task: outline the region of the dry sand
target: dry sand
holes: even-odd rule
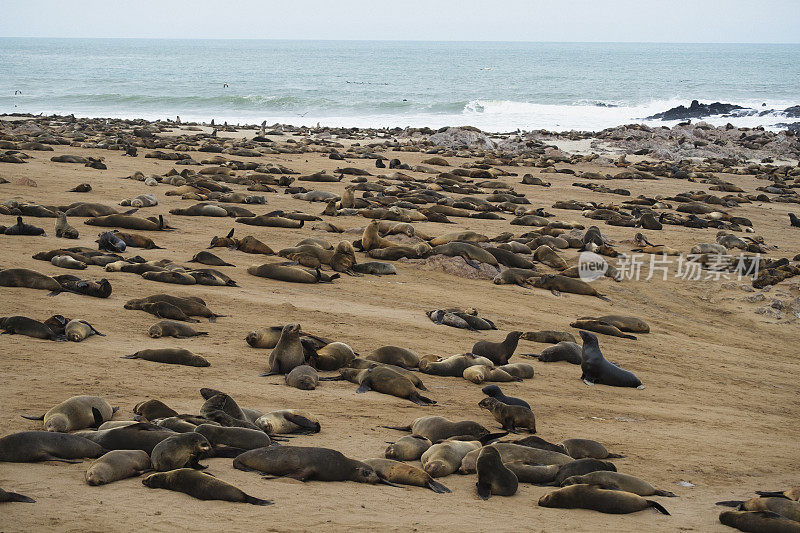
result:
[[[435,414],[497,427],[489,413],[478,408],[482,388],[459,378],[422,376],[437,406],[423,407],[379,393],[356,394],[354,384],[324,381],[314,392],[285,387],[282,376],[259,378],[270,351],[250,348],[243,340],[248,330],[298,321],[305,330],[348,343],[361,353],[392,343],[426,354],[448,355],[468,351],[478,339],[501,340],[509,330],[572,330],[568,324],[578,316],[615,313],[646,317],[653,331],[634,341],[599,335],[605,357],[635,372],[647,387],[643,390],[584,385],[577,365],[535,363],[535,379],[502,385],[505,392],[531,402],[541,437],[553,441],[576,437],[596,439],[626,458],[615,461],[620,471],[637,475],[680,497],[658,498],[673,516],[647,511],[625,516],[537,507],[537,499],[551,489],[523,484],[514,498],[477,499],[474,476],[453,475],[440,480],[454,491],[440,496],[422,488],[260,479],[259,475],[233,470],[230,459],[208,459],[209,472],[255,496],[276,501],[269,507],[195,500],[183,494],[145,488],[138,477],[95,488],[82,481],[87,464],[0,464],[0,487],[35,497],[37,504],[4,504],[0,513],[0,529],[5,531],[254,530],[354,530],[541,531],[729,531],[718,523],[716,501],[746,497],[758,489],[776,489],[798,483],[800,436],[798,401],[800,337],[796,323],[784,323],[753,313],[758,305],[740,301],[751,293],[722,288],[722,282],[670,280],[596,282],[612,303],[580,295],[553,296],[550,292],[463,279],[397,262],[398,276],[345,277],[330,284],[292,284],[248,276],[246,268],[259,257],[216,247],[213,251],[237,267],[221,267],[240,287],[173,286],[144,280],[135,274],[107,273],[115,292],[106,300],[65,293],[51,298],[41,291],[0,287],[0,316],[19,314],[43,320],[55,313],[87,320],[108,336],[91,338],[79,344],[50,342],[21,336],[0,336],[0,434],[39,428],[39,423],[20,419],[20,413],[39,413],[77,393],[101,395],[120,408],[114,419],[129,419],[136,402],[156,397],[180,412],[198,412],[201,386],[228,391],[241,405],[258,409],[303,408],[320,416],[322,432],[293,439],[293,444],[332,447],[354,458],[381,457],[387,444],[403,434],[378,426],[407,424],[416,417]],[[156,215],[190,202],[163,195],[171,187],[118,179],[139,170],[147,174],[164,174],[172,163],[153,159],[121,157],[122,153],[57,146],[55,152],[29,152],[36,158],[23,165],[1,164],[0,175],[13,182],[0,186],[0,199],[17,198],[45,204],[95,201],[113,205],[136,194],[155,193],[161,205],[139,212]],[[149,259],[169,258],[184,262],[234,225],[240,237],[251,233],[277,250],[313,234],[337,242],[338,236],[314,231],[248,227],[224,218],[168,216],[178,231],[147,233],[166,250],[130,250]],[[183,340],[148,338],[147,329],[157,320],[144,312],[123,310],[125,300],[162,292],[202,296],[213,310],[228,317],[200,325],[210,336]],[[28,267],[50,275],[71,273],[30,257],[35,252],[74,245],[92,246],[99,230],[71,217],[70,222],[82,232],[78,242],[55,238],[52,219],[26,219],[47,229],[48,237],[0,237],[0,267]],[[785,204],[751,204],[734,211],[753,220],[756,232],[781,248],[777,258],[800,252],[800,229],[789,228]],[[572,187],[574,176],[548,173],[551,189],[519,184],[519,177],[505,178],[537,206],[549,208],[556,199],[620,201],[620,197]],[[475,307],[498,325],[499,332],[470,332],[432,324],[424,311],[445,306]],[[181,346],[209,359],[211,368],[190,368],[119,358],[142,348]],[[663,232],[649,232],[650,240],[687,251],[695,242],[713,242],[716,231],[667,226]],[[671,194],[700,187],[683,181],[615,181],[635,194]],[[307,173],[340,165],[318,154],[259,157]],[[267,192],[268,206],[246,206],[258,214],[274,209],[297,209],[317,215],[323,207]],[[49,162],[51,156],[63,153],[106,157],[108,171]],[[494,235],[504,231],[526,231],[505,221],[455,219],[459,227]],[[751,177],[721,175],[750,192],[763,183]],[[455,230],[453,225],[424,223],[417,226],[433,236]],[[630,239],[636,230],[600,225],[615,240]],[[366,218],[325,218],[348,228],[364,226]],[[590,223],[575,211],[552,210],[558,219]],[[797,283],[790,280],[771,290],[797,297]],[[341,192],[345,183],[304,184],[309,188]],[[523,341],[516,353],[537,352],[547,346]],[[64,192],[83,181],[94,186],[89,194]],[[347,164],[375,171],[373,160],[352,159]],[[403,162],[418,163],[425,155],[400,152]],[[83,272],[94,280],[107,275],[97,266]],[[36,180],[36,188],[13,184],[21,176]],[[696,485],[693,489],[675,485],[682,480]],[[0,224],[13,224],[13,217],[1,216]],[[507,168],[521,175],[533,169]]]

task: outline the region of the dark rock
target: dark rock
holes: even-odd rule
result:
[[[714,115],[721,115],[731,113],[732,111],[746,109],[741,106],[731,104],[716,102],[709,104],[700,104],[697,100],[693,100],[688,108],[682,105],[646,118],[649,120],[657,119],[666,120],[682,120],[696,118],[701,118]]]

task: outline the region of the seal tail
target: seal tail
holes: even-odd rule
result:
[[[638,338],[636,336],[632,335],[622,335],[622,338],[634,340],[638,340]],[[609,301],[611,300],[606,300]]]
[[[432,405],[438,403],[431,399],[421,395],[417,394],[413,397],[408,398],[416,404],[424,406],[427,405]]]
[[[451,493],[451,490],[443,484],[432,479],[426,483],[426,487],[438,494],[447,493]]]
[[[651,500],[646,500],[648,504],[659,512],[665,515],[670,516],[670,513],[659,503],[655,501]]]
[[[397,430],[402,431],[410,431],[412,430],[411,425],[406,425],[408,426],[378,426],[382,428]]]
[[[508,430],[503,432],[493,433],[488,434],[478,439],[481,444],[485,446],[486,445],[493,441],[503,437],[509,434]]]
[[[19,415],[23,418],[29,420],[43,420],[44,418],[44,414],[39,416],[27,415]]]
[[[261,506],[272,505],[274,502],[270,500],[261,499],[245,494],[245,502],[253,505],[257,505]]]
[[[307,430],[311,430],[313,432],[320,432],[320,424],[312,421],[307,418],[300,415],[290,414],[285,414],[284,417],[286,420],[303,428]]]

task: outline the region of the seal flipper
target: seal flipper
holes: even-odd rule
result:
[[[29,420],[43,420],[45,415],[44,414],[39,416],[30,415],[26,415],[22,414],[24,415],[19,415],[23,418]]]
[[[732,500],[728,501],[720,501],[715,503],[715,505],[736,508],[738,509],[745,502],[743,501]]]
[[[320,427],[319,423],[313,422],[304,416],[292,414],[284,414],[284,419],[294,424],[313,432],[320,432]]]
[[[772,497],[783,498],[788,499],[784,492],[782,491],[755,491],[756,494],[763,497]]]
[[[218,446],[213,449],[213,457],[231,458],[235,458],[243,453],[247,450],[231,446]]]
[[[669,491],[660,490],[656,490],[655,494],[656,496],[667,497],[677,497],[677,495]],[[610,454],[609,457],[611,457]]]
[[[424,406],[436,404],[436,401],[430,399],[421,395],[417,394],[408,398],[408,399],[414,403],[418,405]]]
[[[364,393],[370,390],[371,390],[371,388],[368,384],[364,383],[362,383],[358,388],[355,393]]]
[[[554,296],[559,297],[561,296],[561,292],[556,289],[551,289],[551,291],[550,291]]]
[[[625,458],[626,456],[618,454],[613,453],[609,453],[606,458],[608,459],[615,458]],[[663,491],[661,492],[666,492],[664,491]],[[670,494],[672,494],[671,492]]]
[[[104,421],[103,415],[102,414],[99,409],[95,408],[97,407],[92,407],[92,412],[94,419],[94,425],[91,427],[99,427]]]
[[[485,484],[479,483],[481,482],[476,482],[477,493],[479,497],[483,500],[488,500],[491,496],[491,485]]]
[[[397,484],[391,482],[379,476],[379,483],[391,486],[397,488],[401,488],[401,486]]]
[[[45,461],[54,461],[67,463],[72,464],[78,464],[84,462],[80,460],[72,460],[60,458],[52,455],[48,453],[41,455],[40,460]]]
[[[665,515],[670,516],[670,513],[659,503],[655,501],[651,500],[646,500],[650,505],[650,506],[654,508],[659,512]]]
[[[36,503],[36,500],[27,496],[18,493],[10,492],[6,492],[7,502]]]
[[[490,433],[478,439],[481,444],[485,446],[493,441],[501,438],[509,434],[508,430],[502,432],[494,433]]]
[[[608,302],[612,301],[606,296],[602,294],[597,293],[596,295],[598,298],[607,302]],[[625,338],[627,338],[626,336]],[[635,340],[635,337],[634,338]]]
[[[274,501],[261,499],[245,494],[245,502],[250,504],[262,506],[271,505],[275,502]]]
[[[406,425],[408,426],[379,426],[382,428],[397,430],[402,431],[410,431],[412,430],[411,425]]]
[[[438,494],[447,493],[451,493],[450,489],[444,485],[432,479],[426,483],[426,487]]]

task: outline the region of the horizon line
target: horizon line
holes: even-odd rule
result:
[[[141,36],[133,37],[77,36],[0,36],[0,39],[52,39],[75,40],[143,40],[180,41],[280,41],[290,42],[294,41],[307,42],[378,42],[419,43],[490,43],[541,44],[674,44],[697,45],[728,45],[732,44],[749,45],[800,45],[800,41],[791,42],[787,41],[756,42],[752,41],[601,41],[597,40],[587,41],[550,41],[506,40],[462,40],[458,39],[448,40],[404,39],[339,39],[317,38],[280,38],[246,37],[148,37]]]

